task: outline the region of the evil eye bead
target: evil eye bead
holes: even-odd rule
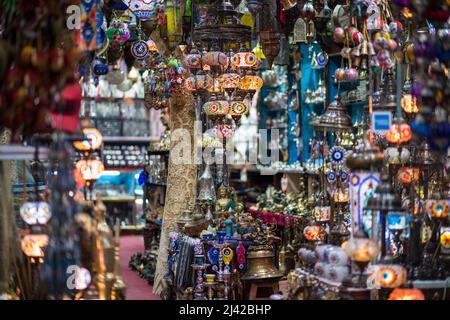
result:
[[[108,70],[108,65],[105,63],[104,63],[97,59],[94,64],[93,69],[94,74],[98,76],[105,75],[108,73],[109,69]]]
[[[338,146],[334,146],[330,151],[330,161],[334,164],[339,165],[337,164],[342,164],[345,160],[345,156],[346,150],[342,147]]]
[[[322,51],[318,53],[316,57],[317,65],[322,68],[325,67],[328,61],[328,55],[324,52]]]
[[[333,171],[329,171],[326,175],[327,179],[329,183],[335,183],[336,181],[336,173]]]
[[[341,182],[347,182],[349,176],[347,172],[346,171],[342,171],[341,170],[340,175]]]
[[[142,40],[138,40],[133,43],[131,47],[131,54],[132,54],[134,58],[141,60],[145,58],[148,54],[149,53],[149,49],[147,44],[146,42]]]

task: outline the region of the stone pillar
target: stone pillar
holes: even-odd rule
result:
[[[163,288],[163,278],[168,269],[167,256],[168,258],[169,237],[170,233],[178,231],[177,222],[182,212],[188,208],[193,206],[196,194],[196,186],[197,168],[194,161],[194,126],[195,116],[194,97],[189,93],[184,92],[175,94],[171,99],[170,108],[170,119],[171,141],[166,194],[163,223],[161,230],[161,235],[153,291],[156,294],[160,294]],[[179,156],[184,156],[188,163],[180,163]]]
[[[12,260],[16,258],[17,250],[18,249],[16,237],[15,220],[12,191],[11,186],[13,183],[17,183],[17,174],[16,161],[0,161],[0,294],[6,291],[8,288],[11,272],[10,268]],[[5,144],[9,143],[11,134],[9,130],[5,129],[0,134],[0,144]]]

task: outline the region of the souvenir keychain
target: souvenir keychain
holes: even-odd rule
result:
[[[141,29],[141,23],[139,19],[137,30],[138,36],[138,40],[135,41],[131,46],[131,53],[133,57],[139,60],[143,60],[144,59],[148,56],[149,52],[149,48],[147,42],[141,39],[141,36],[143,32]]]

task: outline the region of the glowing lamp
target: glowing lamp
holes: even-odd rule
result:
[[[450,249],[450,227],[441,227],[440,232],[440,243],[443,249],[448,250]]]
[[[417,182],[419,178],[419,169],[415,168],[401,167],[398,172],[397,175],[398,180],[403,184],[408,184]]]
[[[431,217],[436,218],[447,218],[448,214],[449,203],[445,200],[427,200],[426,206],[426,210]]]
[[[233,90],[234,89],[238,87],[240,82],[240,77],[238,74],[234,73],[224,73],[226,74],[222,74],[219,78],[219,82],[222,88],[226,90],[229,89]]]
[[[24,254],[29,257],[34,258],[40,258],[44,257],[44,252],[42,248],[48,245],[48,235],[44,234],[29,234],[24,236],[24,237],[21,241],[21,248]]]
[[[239,89],[252,92],[259,90],[263,85],[263,81],[259,76],[253,75],[247,75],[241,78],[241,82],[239,86]]]
[[[94,181],[99,179],[101,175],[104,170],[104,166],[102,162],[99,160],[88,159],[90,160],[81,160],[77,162],[75,166],[77,172],[78,171],[79,173],[81,178],[85,181]]]
[[[237,68],[250,68],[257,69],[260,65],[260,60],[256,54],[251,52],[239,52],[234,54],[231,58],[231,64]]]
[[[22,206],[20,210],[20,214],[23,220],[29,225],[36,225],[34,224],[45,225],[50,220],[51,216],[51,212],[49,204],[45,202],[25,202]]]
[[[152,40],[150,39],[146,41],[148,48],[150,52],[158,52],[158,49],[156,43]]]
[[[379,252],[379,248],[375,240],[365,237],[361,237],[355,236],[347,241],[346,245],[343,248],[347,254],[352,260],[356,262],[367,263],[372,260],[376,258]]]
[[[80,141],[75,141],[73,144],[76,149],[80,151],[96,150],[97,149],[101,146],[103,141],[102,139],[102,135],[97,129],[93,128],[85,128],[82,130],[83,134],[88,138],[86,140]]]
[[[198,74],[189,77],[185,79],[184,84],[184,88],[192,92],[196,92],[200,90],[207,90],[213,86],[213,80],[210,76],[203,74]]]
[[[318,206],[314,208],[313,212],[313,216],[316,221],[321,222],[325,222],[330,220],[331,218],[331,211],[329,206]]]
[[[403,110],[407,113],[417,113],[419,110],[415,96],[414,96],[411,94],[404,94],[402,98],[401,99],[401,106]]]
[[[407,276],[407,270],[403,267],[399,265],[381,265],[379,269],[377,274],[379,283],[382,288],[394,288],[402,286],[406,282]]]
[[[400,126],[397,124],[393,124],[391,128],[391,129],[386,132],[386,139],[388,142],[396,144],[397,143],[402,143],[407,142],[411,139],[412,135],[412,131],[409,125],[407,124],[401,124]]]
[[[392,292],[389,297],[388,300],[425,300],[424,293],[423,295],[422,291],[416,288],[411,289],[397,288],[392,291]]]
[[[213,100],[206,102],[203,106],[203,111],[210,117],[214,119],[221,118],[225,117],[228,114],[229,110],[229,103],[225,100]]]
[[[320,241],[326,238],[326,233],[324,227],[320,226],[308,226],[304,229],[303,233],[304,237],[309,241]]]
[[[244,101],[233,101],[230,103],[229,110],[229,114],[234,118],[238,118],[244,115],[248,114],[250,107],[248,103]]]

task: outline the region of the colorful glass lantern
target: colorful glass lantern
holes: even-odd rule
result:
[[[326,222],[330,220],[331,218],[331,208],[328,206],[318,206],[314,208],[313,212],[313,216],[316,221],[321,222]]]
[[[73,144],[76,149],[80,151],[96,150],[96,149],[100,148],[103,142],[102,134],[95,128],[85,128],[82,130],[83,134],[88,138],[86,140],[80,141],[75,141]]]
[[[195,92],[201,90],[206,90],[210,89],[213,85],[213,79],[208,75],[202,74],[199,74],[188,77],[184,82],[184,88],[188,90],[188,91],[192,91]]]
[[[401,286],[406,282],[407,276],[407,270],[403,267],[399,265],[380,265],[378,272],[378,280],[382,288],[395,288]]]
[[[42,225],[46,225],[49,220],[50,220],[51,216],[51,212],[49,204],[45,202],[25,202],[22,206],[20,210],[20,214],[23,220],[29,225],[35,225],[37,224]]]
[[[378,241],[381,247],[381,260],[390,260],[391,257],[389,253],[387,240],[387,222],[389,214],[398,216],[405,215],[400,197],[396,193],[392,186],[388,175],[382,175],[381,179],[381,183],[367,202],[366,209],[371,211],[372,221],[372,238]]]
[[[407,184],[414,183],[418,182],[419,178],[419,172],[420,174],[419,168],[400,167],[398,172],[397,175],[398,180],[403,184]]]
[[[141,21],[145,21],[152,18],[156,16],[159,8],[163,8],[165,3],[161,0],[121,0]]]
[[[450,227],[446,226],[440,228],[440,242],[442,249],[442,250],[449,251],[450,249]]]
[[[412,131],[409,125],[405,123],[400,125],[398,124],[393,124],[391,128],[391,129],[386,132],[386,140],[391,143],[395,144],[408,142],[412,137]]]
[[[351,229],[353,233],[362,228],[366,233],[370,234],[371,228],[371,217],[365,214],[369,213],[363,210],[368,200],[375,190],[379,183],[379,174],[377,171],[383,164],[384,155],[380,152],[378,148],[372,145],[368,139],[365,139],[364,141],[355,147],[355,149],[346,156],[346,165],[352,172],[349,181],[349,200],[352,225]]]
[[[40,258],[44,257],[44,252],[42,248],[46,247],[49,239],[48,235],[44,234],[27,234],[29,235],[25,235],[21,241],[21,248],[24,254],[29,257],[34,258]]]
[[[250,108],[248,104],[244,101],[232,101],[230,104],[229,113],[233,118],[240,117],[243,115],[247,115],[249,111]]]
[[[403,94],[402,98],[401,99],[401,105],[403,110],[407,113],[417,113],[419,110],[417,103],[416,97],[411,94]]]
[[[304,229],[303,233],[304,237],[309,241],[321,241],[325,239],[326,237],[326,232],[324,227],[322,226],[308,226]]]
[[[221,118],[225,117],[228,114],[229,110],[229,103],[225,100],[219,100],[213,99],[213,100],[206,102],[203,106],[203,111],[210,117],[214,119]]]
[[[212,84],[208,89],[209,92],[214,93],[223,93],[223,89],[219,80],[219,78],[214,78],[212,82]]]
[[[251,68],[255,69],[259,68],[260,64],[260,60],[257,55],[251,52],[239,52],[234,54],[231,58],[231,64],[237,68]]]
[[[448,208],[450,208],[450,201],[444,200],[436,200],[432,199],[434,200],[427,200],[426,203],[426,210],[431,217],[436,218],[447,218],[448,214]]]
[[[85,181],[94,181],[99,179],[101,175],[104,170],[104,166],[102,162],[99,160],[90,159],[88,160],[81,160],[77,162],[75,166],[77,172],[78,171],[79,173],[81,178]]]
[[[223,89],[228,90],[233,90],[237,88],[239,86],[240,82],[240,76],[236,73],[224,73],[226,74],[222,74],[219,78],[220,85],[221,85]]]
[[[263,81],[259,76],[253,75],[247,75],[243,77],[242,77],[240,82],[239,89],[247,91],[254,92],[260,89],[263,85]]]
[[[201,55],[199,51],[195,49],[192,49],[191,52],[183,57],[183,63],[185,67],[192,69],[201,69],[202,67],[202,59]]]
[[[367,263],[371,261],[376,258],[379,252],[379,247],[376,242],[372,239],[362,236],[355,235],[355,237],[350,238],[343,246],[343,248],[351,260],[356,262]]]
[[[116,19],[111,22],[110,26],[107,31],[107,35],[108,39],[115,42],[119,44],[123,44],[130,39],[131,35],[127,25],[122,19]]]
[[[205,64],[211,66],[226,66],[228,62],[228,58],[223,52],[217,51],[213,51],[209,52],[206,52],[203,57],[202,60],[204,65]]]
[[[153,53],[158,52],[158,48],[156,44],[153,40],[149,39],[146,41],[148,48],[149,52]]]
[[[392,292],[389,297],[388,300],[425,300],[425,297],[421,290],[420,290],[416,288],[410,289],[401,288],[397,288],[392,291]]]

